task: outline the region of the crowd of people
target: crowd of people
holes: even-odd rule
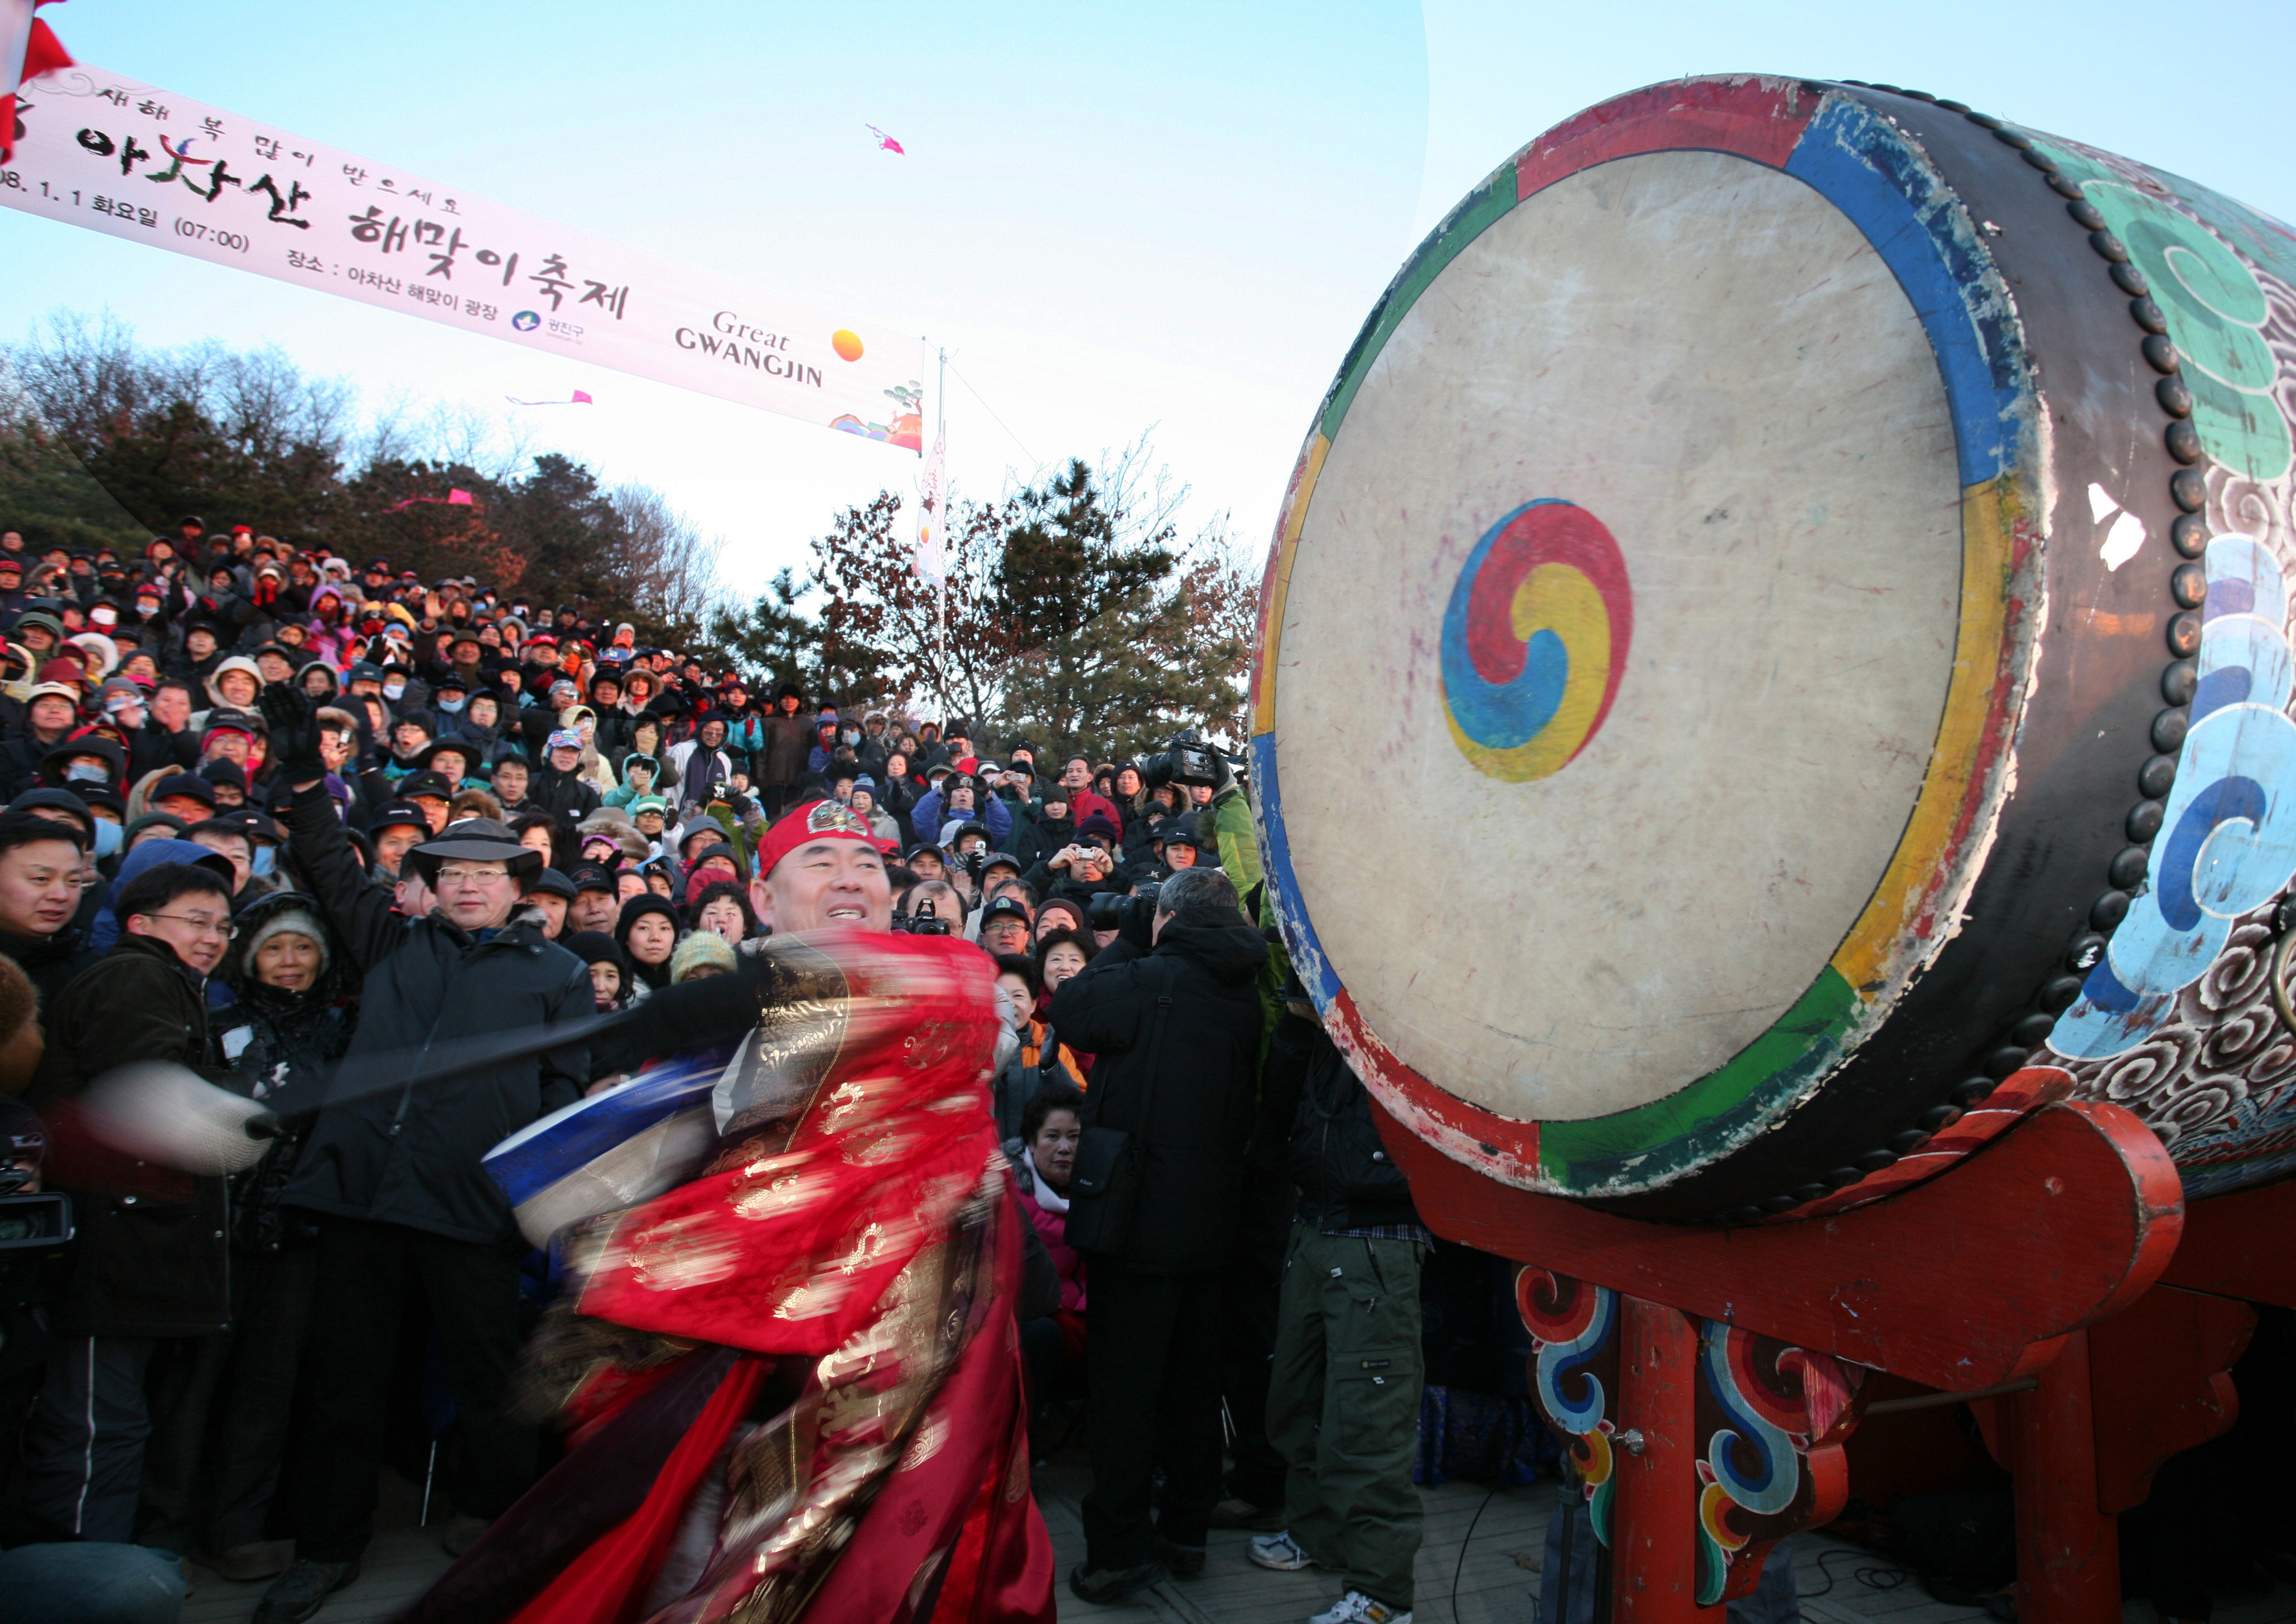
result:
[[[357,1577],[387,1468],[427,1486],[449,1552],[464,1551],[525,1494],[561,1447],[520,1403],[521,1353],[557,1284],[552,1257],[529,1245],[480,1160],[505,1137],[661,1058],[621,1042],[521,1054],[308,1106],[340,1068],[639,1007],[684,984],[741,973],[780,930],[865,923],[871,903],[825,879],[792,915],[788,829],[857,835],[890,898],[893,930],[962,939],[988,957],[1013,1036],[988,1093],[1038,1275],[1019,1311],[1035,1452],[1082,1442],[1094,1469],[1078,1595],[1108,1601],[1202,1571],[1210,1528],[1247,1528],[1263,1566],[1332,1569],[1341,1595],[1317,1624],[1409,1620],[1420,1512],[1410,1478],[1419,1398],[1418,1267],[1428,1243],[1356,1080],[1289,973],[1262,890],[1242,765],[1185,733],[1152,757],[1109,760],[896,708],[853,709],[640,640],[636,627],[508,593],[188,519],[135,554],[0,544],[0,1390],[10,1453],[0,1557],[98,1619],[173,1618],[186,1557],[231,1579],[270,1579],[258,1620],[293,1624]],[[96,1080],[146,1061],[181,1065],[279,1111],[269,1150],[228,1177],[185,1174],[127,1158],[81,1131],[75,1109]],[[69,1192],[75,1237],[39,1246],[43,1194]],[[1130,1161],[1122,1205],[1091,1198],[1111,1143]]]

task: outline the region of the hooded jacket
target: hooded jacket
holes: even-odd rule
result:
[[[236,874],[226,857],[189,840],[171,839],[147,841],[126,854],[112,882],[111,894],[116,895],[148,868],[165,863],[203,865],[215,871],[227,886],[236,885]],[[94,916],[89,936],[90,946],[96,954],[108,953],[121,936],[121,925],[108,900]]]
[[[232,654],[217,662],[205,675],[203,688],[212,706],[218,709],[252,710],[259,700],[264,683],[262,674],[253,660],[243,655]],[[241,671],[250,677],[256,684],[256,699],[243,705],[234,703],[225,697],[217,687],[218,679],[228,671]]]
[[[261,1100],[312,1079],[342,1055],[353,1033],[350,1010],[340,1001],[344,988],[341,956],[313,898],[283,890],[254,902],[234,919],[238,934],[218,973],[232,988],[232,1000],[209,1018],[226,1072],[223,1084]],[[290,1250],[316,1240],[308,1213],[282,1207],[281,1198],[294,1172],[317,1113],[307,1111],[291,1113],[260,1162],[232,1177],[232,1240],[234,1251],[255,1255]],[[264,985],[252,975],[252,956],[275,928],[299,929],[322,944],[322,967],[311,988],[297,992]]]
[[[714,721],[725,728],[727,719],[721,711],[706,712],[697,726],[695,736],[669,746],[663,753],[664,782],[655,791],[670,796],[673,805],[705,803],[712,799],[714,786],[729,782],[734,767],[731,754],[721,743],[714,748],[705,745],[699,731]]]
[[[1215,1271],[1229,1261],[1241,1210],[1246,1149],[1253,1128],[1263,1016],[1255,979],[1268,952],[1265,939],[1238,915],[1232,924],[1201,925],[1168,922],[1152,952],[1121,937],[1055,991],[1047,1015],[1062,1041],[1095,1056],[1084,1114],[1085,1126],[1120,1128],[1132,1135],[1146,1158],[1130,1233],[1115,1260],[1141,1273],[1174,1274]]]

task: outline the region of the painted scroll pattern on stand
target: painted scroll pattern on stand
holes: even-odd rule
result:
[[[1839,1445],[1855,1424],[1859,1370],[1834,1358],[1711,1320],[1702,1322],[1694,1401],[1695,1472],[1683,1486],[1697,1524],[1699,1604],[1708,1605],[1753,1591],[1769,1548],[1780,1538],[1837,1515],[1847,1497],[1847,1474]],[[1546,1423],[1570,1452],[1596,1539],[1611,1546],[1616,1450],[1634,1447],[1620,1434],[1618,1411],[1623,1359],[1619,1294],[1613,1290],[1528,1265],[1516,1276],[1516,1305],[1533,1340],[1532,1390]]]
[[[1533,1340],[1532,1393],[1546,1422],[1568,1451],[1589,1510],[1595,1536],[1604,1546],[1610,1545],[1616,1407],[1620,1390],[1619,1300],[1617,1292],[1530,1265],[1519,1269],[1515,1281],[1517,1308]]]
[[[1857,1366],[1718,1321],[1702,1321],[1696,1405],[1698,1521],[1698,1603],[1703,1606],[1750,1594],[1759,1583],[1767,1553],[1778,1539],[1837,1515],[1847,1497],[1847,1474],[1840,1447],[1856,1419]]]
[[[2159,181],[2137,167],[2089,150],[2053,144],[2052,152],[2085,186],[2152,285],[2194,395],[2193,420],[2207,457],[2208,589],[2191,722],[2144,889],[2050,1042],[2079,1096],[2108,1099],[2136,1111],[2171,1149],[2194,1195],[2296,1165],[2296,1043],[2274,1013],[2266,970],[2275,906],[2296,871],[2296,724],[2292,724],[2287,570],[2296,560],[2291,427],[2296,409],[2296,238],[2242,208],[2182,180],[2174,184],[2202,219],[2177,211]]]

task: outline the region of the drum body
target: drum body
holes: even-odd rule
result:
[[[1293,962],[1329,1028],[1387,1107],[1452,1158],[1502,1182],[1671,1220],[1760,1222],[1840,1210],[1941,1170],[2023,1112],[2066,1095],[2112,1098],[2147,1119],[2202,1193],[2296,1166],[2296,1043],[2267,996],[2276,907],[2296,872],[2296,734],[2290,703],[2291,398],[2296,396],[2296,236],[2202,186],[1914,94],[1795,79],[1693,78],[1619,97],[1542,135],[1468,197],[1406,264],[1353,344],[1296,465],[1264,586],[1252,737],[1262,845]]]

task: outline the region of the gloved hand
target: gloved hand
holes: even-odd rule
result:
[[[292,683],[274,683],[266,685],[259,698],[259,709],[269,729],[269,750],[286,783],[299,786],[323,779],[327,770],[320,752],[320,729],[308,696]]]

